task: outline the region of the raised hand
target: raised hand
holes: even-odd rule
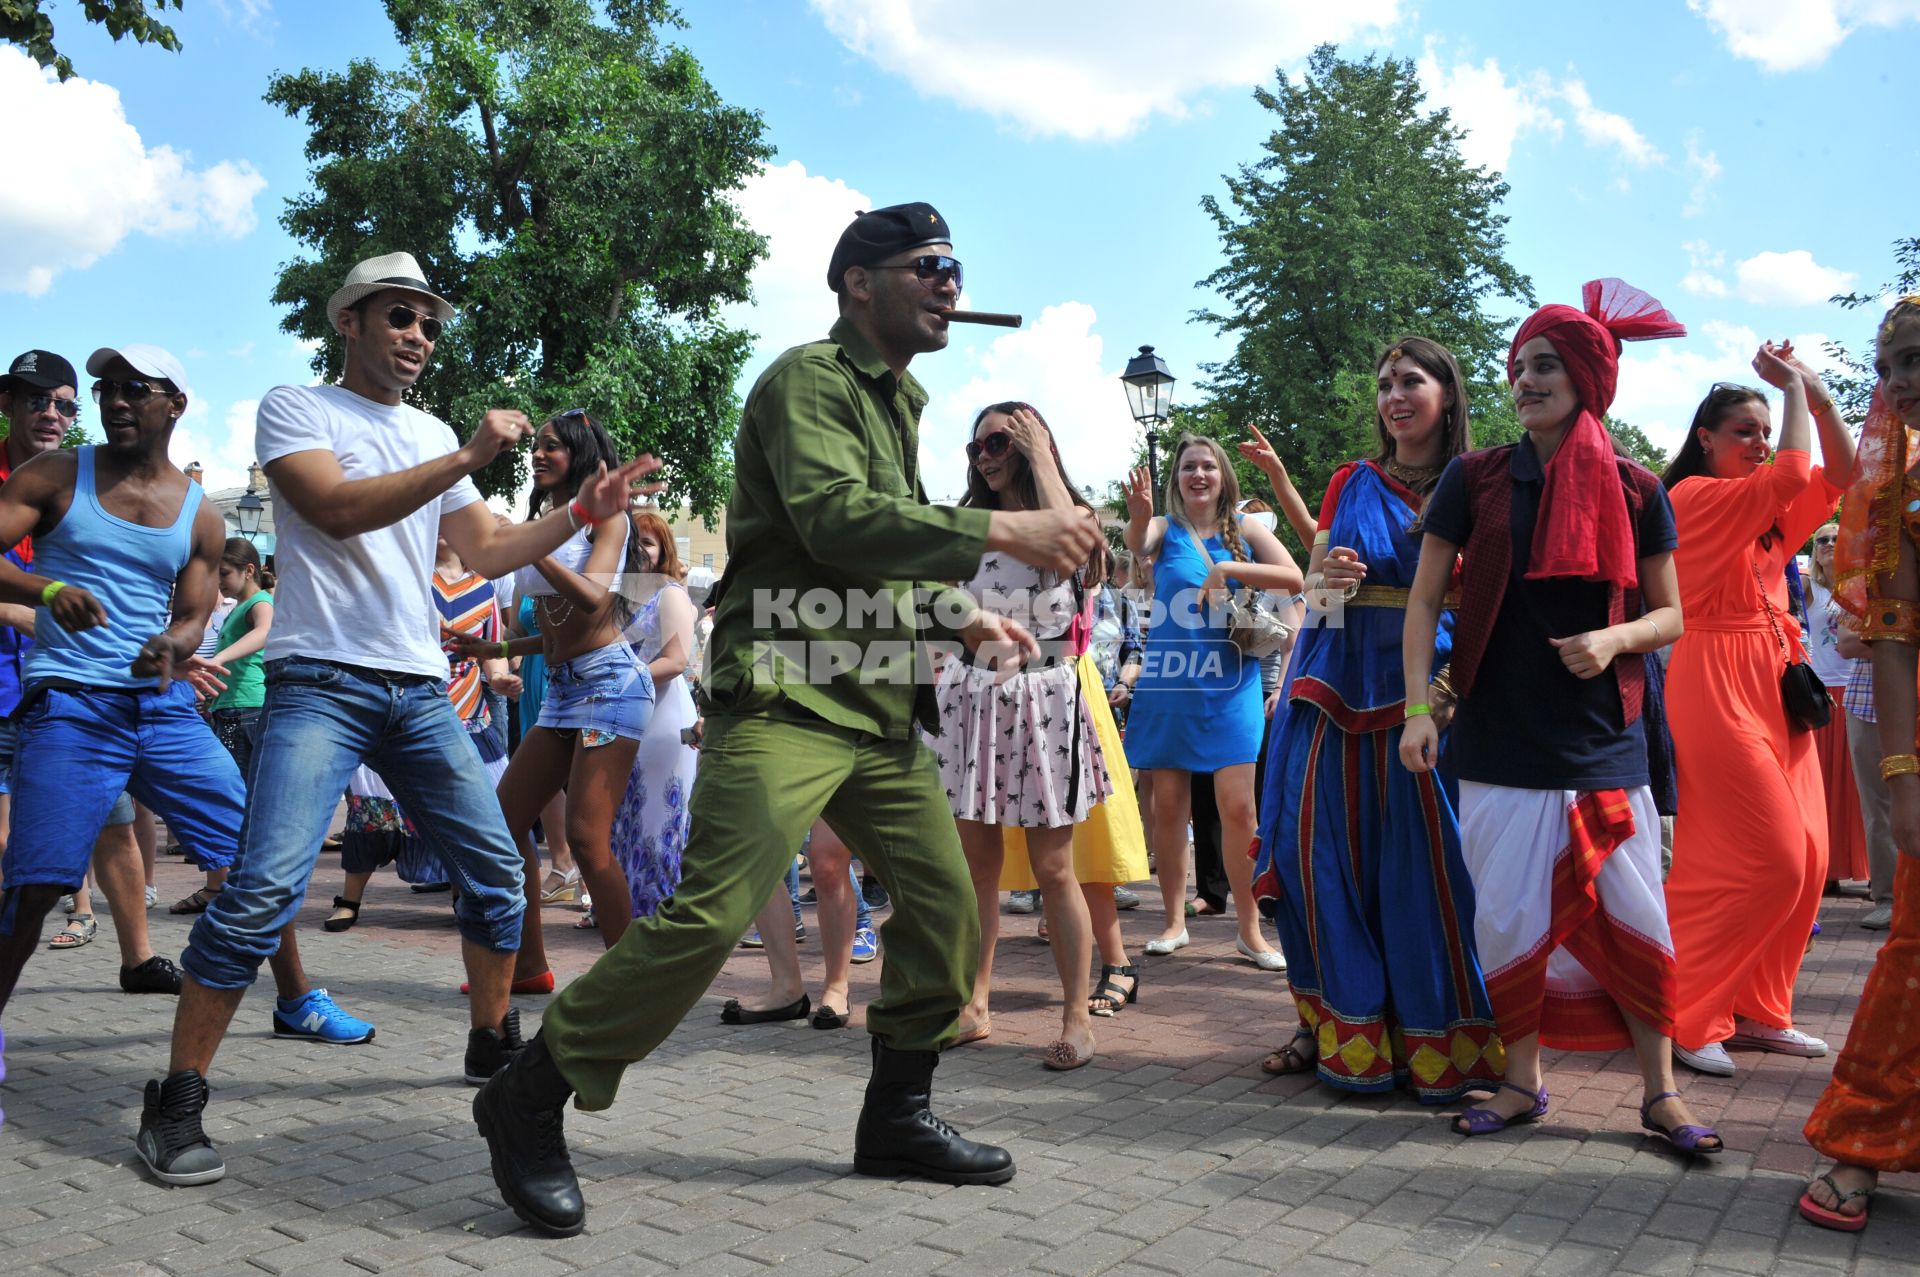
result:
[[[1791,342],[1778,346],[1770,340],[1762,344],[1753,359],[1752,366],[1757,374],[1770,385],[1783,391],[1792,388],[1800,381],[1801,373],[1794,363]]]
[[[1240,456],[1270,475],[1286,473],[1284,466],[1271,444],[1257,426],[1249,425],[1245,428],[1252,437],[1251,441],[1241,441],[1235,445]]]
[[[504,450],[515,447],[522,441],[532,436],[534,429],[526,414],[517,410],[495,408],[485,413],[473,436],[463,448],[476,469],[489,463]]]
[[[1009,418],[1007,433],[1014,446],[1022,452],[1030,466],[1050,459],[1052,450],[1051,437],[1047,427],[1030,408],[1021,407],[1015,409]]]
[[[631,494],[651,495],[665,489],[665,483],[637,484],[638,480],[661,469],[664,463],[651,454],[641,454],[609,473],[602,462],[596,474],[580,487],[576,499],[584,510],[595,520],[607,519],[628,509]]]
[[[1133,470],[1124,488],[1129,517],[1135,522],[1150,520],[1153,516],[1154,497],[1152,477],[1148,468],[1143,466]]]

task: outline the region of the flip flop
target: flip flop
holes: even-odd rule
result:
[[[1844,1214],[1838,1208],[1857,1198],[1871,1198],[1874,1188],[1842,1191],[1829,1173],[1824,1173],[1816,1178],[1828,1186],[1836,1198],[1836,1207],[1830,1208],[1813,1201],[1811,1185],[1801,1196],[1798,1203],[1798,1211],[1803,1218],[1820,1227],[1847,1232],[1863,1231],[1868,1222],[1869,1209],[1864,1208],[1859,1214]]]
[[[91,942],[97,933],[98,925],[93,914],[74,913],[62,929],[49,939],[47,948],[59,950],[78,948]]]
[[[1713,1127],[1695,1124],[1682,1124],[1672,1127],[1666,1127],[1654,1121],[1650,1115],[1652,1107],[1667,1098],[1679,1098],[1679,1092],[1669,1091],[1653,1096],[1641,1106],[1641,1123],[1644,1129],[1665,1139],[1678,1151],[1697,1156],[1716,1156],[1725,1150],[1724,1142]],[[1702,1142],[1710,1139],[1715,1141],[1715,1147],[1701,1147]]]
[[[722,1006],[721,1023],[732,1025],[749,1025],[807,1019],[811,1008],[810,997],[803,993],[797,1001],[782,1007],[765,1010],[747,1010],[735,999],[730,999]]]

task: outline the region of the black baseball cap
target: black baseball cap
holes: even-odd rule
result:
[[[845,271],[852,266],[870,266],[903,251],[936,243],[952,244],[952,236],[945,219],[927,202],[915,202],[886,207],[859,214],[843,232],[833,252],[828,269],[828,288],[837,293],[843,289]]]
[[[52,352],[35,349],[22,353],[13,360],[5,376],[0,378],[0,390],[11,390],[18,384],[46,390],[62,386],[78,386],[77,375],[72,365],[64,358]]]

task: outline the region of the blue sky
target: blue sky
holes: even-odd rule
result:
[[[1155,344],[1188,392],[1224,343],[1188,316],[1211,299],[1194,285],[1219,263],[1218,242],[1198,203],[1235,165],[1253,160],[1276,119],[1252,102],[1251,86],[1297,70],[1316,42],[1416,59],[1431,104],[1452,108],[1469,157],[1506,173],[1511,257],[1544,300],[1576,300],[1583,279],[1616,274],[1657,295],[1693,329],[1688,339],[1629,348],[1615,412],[1671,445],[1712,380],[1752,379],[1746,363],[1761,336],[1866,340],[1872,320],[1826,304],[1829,293],[1885,281],[1893,239],[1920,232],[1920,139],[1896,77],[1920,56],[1920,0],[1696,0],[1602,6],[1522,6],[1480,2],[1197,0],[1179,7],[1124,0],[689,0],[678,33],[728,101],[762,110],[777,156],[738,200],[773,248],[756,278],[757,304],[735,318],[761,335],[748,380],[780,348],[819,335],[833,316],[823,265],[841,225],[859,208],[926,198],[946,214],[968,271],[968,305],[1025,313],[1023,331],[956,329],[953,347],[914,365],[931,392],[922,459],[934,494],[959,492],[964,434],[974,409],[999,397],[1030,399],[1050,417],[1078,482],[1117,478],[1135,432],[1115,377],[1139,343]],[[268,297],[279,265],[298,251],[277,225],[285,200],[306,186],[305,130],[260,100],[270,73],[397,56],[383,8],[372,0],[189,0],[177,22],[184,53],[117,45],[79,21],[73,0],[52,0],[53,15],[80,77],[60,86],[11,47],[0,46],[0,118],[37,122],[10,131],[15,164],[0,193],[0,357],[41,345],[79,362],[97,345],[153,340],[186,362],[193,404],[176,437],[175,461],[203,460],[215,486],[239,481],[252,454],[252,406],[271,385],[311,378]]]

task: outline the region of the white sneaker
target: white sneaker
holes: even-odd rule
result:
[[[1892,903],[1883,903],[1875,906],[1862,918],[1859,925],[1865,929],[1879,931],[1890,929],[1892,910]]]
[[[158,901],[157,888],[153,885],[147,885],[144,889],[144,901],[146,909],[151,909],[157,906]]]
[[[1673,1057],[1697,1072],[1713,1076],[1728,1077],[1735,1075],[1736,1067],[1722,1043],[1710,1043],[1697,1050],[1686,1049],[1676,1042],[1672,1045]]]
[[[1735,1034],[1726,1041],[1728,1045],[1806,1058],[1818,1058],[1827,1055],[1829,1047],[1825,1041],[1791,1028],[1776,1028],[1736,1016]]]

